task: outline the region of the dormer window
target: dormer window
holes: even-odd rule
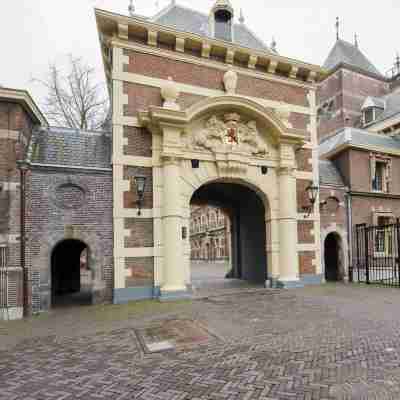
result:
[[[363,115],[364,125],[366,125],[374,121],[375,120],[374,109],[373,107],[369,107],[363,111]]]
[[[210,26],[212,35],[214,38],[232,42],[233,38],[234,12],[229,0],[217,0],[214,6],[211,11],[210,18]]]
[[[215,14],[215,38],[216,38],[228,41],[232,41],[232,16],[229,10],[218,10]]]
[[[365,101],[362,107],[362,113],[363,125],[365,126],[372,123],[377,120],[384,110],[385,108],[385,101],[379,98],[369,97],[365,100]]]

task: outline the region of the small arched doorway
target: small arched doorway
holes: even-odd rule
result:
[[[338,234],[332,232],[327,235],[324,242],[324,251],[325,273],[325,277],[326,281],[330,282],[334,282],[341,281],[343,278],[341,262],[341,249],[340,242],[341,240]]]
[[[51,258],[51,282],[52,306],[71,305],[83,305],[92,303],[92,280],[89,262],[89,248],[82,241],[74,239],[67,239],[57,244],[54,249]]]

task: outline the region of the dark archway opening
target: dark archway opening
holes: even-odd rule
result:
[[[89,263],[89,250],[85,244],[78,240],[69,239],[61,242],[54,248],[51,259],[51,278],[52,306],[88,305],[92,303],[92,290],[91,273]]]
[[[329,233],[325,239],[324,248],[325,274],[326,281],[331,282],[336,282],[341,280],[340,273],[340,264],[339,266],[340,258],[340,253],[339,239],[338,235],[334,233]]]
[[[200,217],[198,224],[192,217],[191,226],[191,252],[192,256],[191,269],[191,280],[194,287],[202,281],[201,286],[213,286],[214,281],[219,279],[242,280],[254,284],[264,285],[267,278],[266,232],[265,219],[265,208],[263,202],[255,191],[241,184],[220,182],[215,182],[200,187],[194,194],[191,200],[191,208],[207,206],[220,211],[214,211],[218,215],[223,215],[228,221],[226,231],[226,237],[219,236],[214,226],[215,218]],[[208,264],[207,268],[199,270],[199,263],[193,263],[193,254],[200,258],[205,257]],[[227,269],[222,270],[215,261],[221,261],[221,257],[226,259]],[[207,228],[203,226],[203,220],[207,224]],[[215,273],[218,267],[221,272]]]

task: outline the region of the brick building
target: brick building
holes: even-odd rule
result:
[[[241,18],[236,23],[235,12],[228,0],[217,0],[208,15],[178,5],[174,1],[154,17],[126,16],[100,10],[95,12],[109,92],[112,99],[112,134],[48,127],[45,119],[26,92],[0,89],[1,188],[0,193],[0,278],[0,304],[4,317],[20,317],[23,303],[27,313],[50,309],[59,293],[80,292],[83,284],[80,269],[82,256],[90,272],[89,302],[122,302],[146,298],[175,299],[189,296],[191,287],[190,260],[203,254],[195,244],[197,204],[217,205],[229,212],[229,242],[225,240],[226,251],[230,256],[232,277],[288,288],[331,280],[345,279],[348,274],[353,225],[358,223],[383,224],[399,216],[400,190],[397,175],[400,154],[397,136],[400,124],[399,62],[389,76],[383,76],[363,54],[357,45],[338,39],[323,68],[282,56],[252,33]],[[320,184],[316,202],[310,204],[311,187]]]
[[[352,44],[338,38],[324,65],[329,72],[327,77],[321,82],[318,92],[318,125],[320,164],[321,236],[322,262],[327,278],[345,278],[351,261],[351,250],[354,243],[354,226],[358,224],[377,226],[392,223],[400,216],[399,155],[400,142],[398,138],[400,117],[400,61],[398,57],[393,67],[386,75],[381,74],[362,52],[357,43]],[[335,213],[329,212],[330,207],[336,209]],[[329,266],[338,272],[329,272]]]
[[[190,234],[191,260],[214,261],[228,261],[230,257],[230,249],[231,245],[230,234],[230,220],[228,215],[218,207],[206,205],[191,206]]]

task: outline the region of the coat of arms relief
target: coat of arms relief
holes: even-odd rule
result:
[[[245,152],[255,156],[263,156],[267,155],[268,151],[267,145],[263,142],[258,131],[256,121],[252,120],[243,123],[241,116],[236,113],[227,113],[221,117],[214,115],[209,118],[205,123],[205,127],[194,135],[192,145],[196,147],[204,148],[214,152]]]

